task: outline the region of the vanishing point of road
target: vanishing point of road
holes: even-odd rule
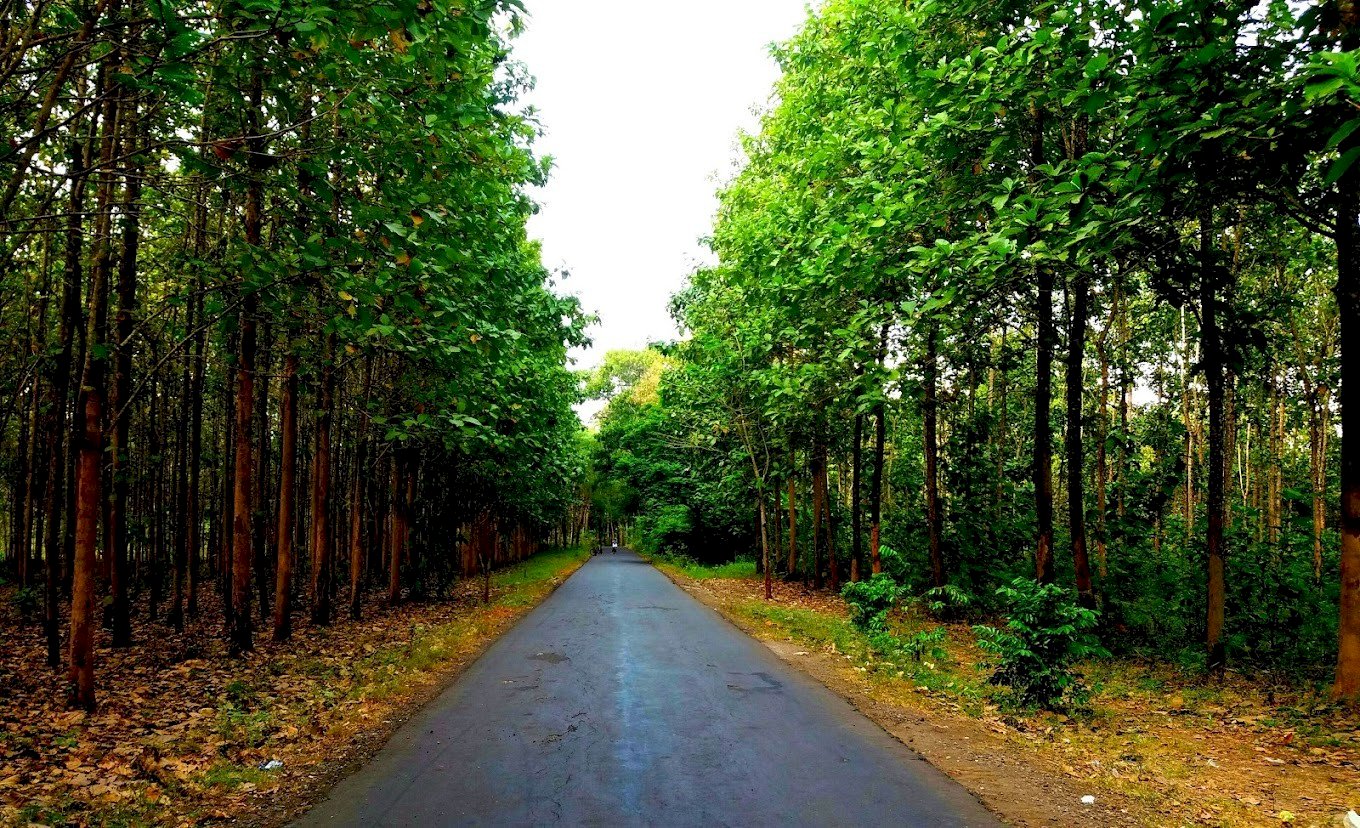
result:
[[[574,825],[739,826],[996,826],[1001,824],[962,788],[836,696],[698,603],[638,556],[623,550],[592,558],[551,596],[498,641],[436,700],[398,731],[373,760],[343,782],[297,824],[304,826]]]

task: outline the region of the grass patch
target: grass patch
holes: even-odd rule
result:
[[[204,787],[215,787],[232,790],[248,783],[258,786],[262,782],[269,778],[269,773],[253,766],[246,766],[224,761],[215,764],[203,773],[199,781]]]
[[[652,563],[662,569],[682,574],[686,577],[697,580],[716,579],[743,579],[756,577],[756,565],[754,560],[739,559],[725,564],[710,565],[700,563],[686,556],[665,554],[644,555]]]

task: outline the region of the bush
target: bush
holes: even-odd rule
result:
[[[850,606],[852,623],[861,630],[871,632],[881,632],[886,630],[888,613],[894,606],[900,594],[900,590],[893,578],[886,573],[878,573],[866,581],[852,582],[845,585],[840,594]]]
[[[37,588],[30,586],[25,586],[18,589],[12,597],[12,603],[25,621],[31,620],[36,617],[42,605],[42,594]]]
[[[889,574],[897,584],[910,584],[912,579],[911,564],[895,548],[885,543],[880,545],[880,564],[884,573]]]
[[[886,657],[904,657],[919,663],[927,656],[936,661],[941,661],[947,658],[948,654],[943,645],[946,637],[945,627],[935,627],[930,629],[920,630],[905,638],[895,636],[885,631],[875,632],[870,636],[870,643],[874,650]]]
[[[1081,676],[1071,665],[1084,658],[1108,655],[1092,632],[1098,622],[1098,613],[1077,605],[1068,591],[1056,585],[1020,578],[996,591],[1008,608],[1009,619],[1004,629],[985,626],[974,627],[981,647],[994,656],[995,671],[990,683],[1010,688],[1020,704],[1054,707],[1084,700],[1086,693]]]
[[[953,619],[965,617],[974,603],[971,595],[962,589],[951,584],[947,584],[942,586],[933,588],[927,591],[924,596],[927,607],[933,616],[940,619]]]

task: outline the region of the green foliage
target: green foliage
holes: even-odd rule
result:
[[[942,586],[933,588],[927,591],[923,597],[925,604],[931,614],[939,618],[956,618],[965,617],[974,604],[972,596],[961,588],[951,584],[947,584]]]
[[[1054,584],[1044,584],[1026,579],[1017,579],[997,591],[1007,607],[1007,622],[1004,628],[978,626],[974,628],[980,644],[994,659],[991,683],[1010,688],[1018,703],[1025,705],[1061,706],[1082,701],[1086,692],[1080,675],[1074,668],[1075,662],[1109,655],[1092,632],[1098,624],[1098,613],[1077,605],[1070,592]]]
[[[886,630],[888,613],[894,608],[901,594],[901,590],[890,575],[881,572],[866,580],[848,583],[842,588],[841,595],[849,606],[851,619],[857,628],[869,632],[881,632]]]
[[[886,658],[907,658],[915,662],[920,662],[927,657],[939,661],[945,659],[948,655],[944,647],[946,639],[946,629],[942,626],[936,626],[931,628],[919,630],[906,637],[897,636],[882,630],[870,632],[870,643],[874,650]]]
[[[42,606],[43,597],[40,589],[32,586],[24,586],[15,590],[10,599],[13,605],[23,619],[30,620],[37,616]]]

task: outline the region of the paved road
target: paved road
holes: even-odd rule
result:
[[[997,826],[998,822],[964,790],[820,685],[798,672],[685,593],[632,552],[596,556],[500,640],[450,688],[396,734],[375,759],[336,787],[328,798],[299,822],[304,826],[363,825],[535,825],[790,826],[794,825]]]

